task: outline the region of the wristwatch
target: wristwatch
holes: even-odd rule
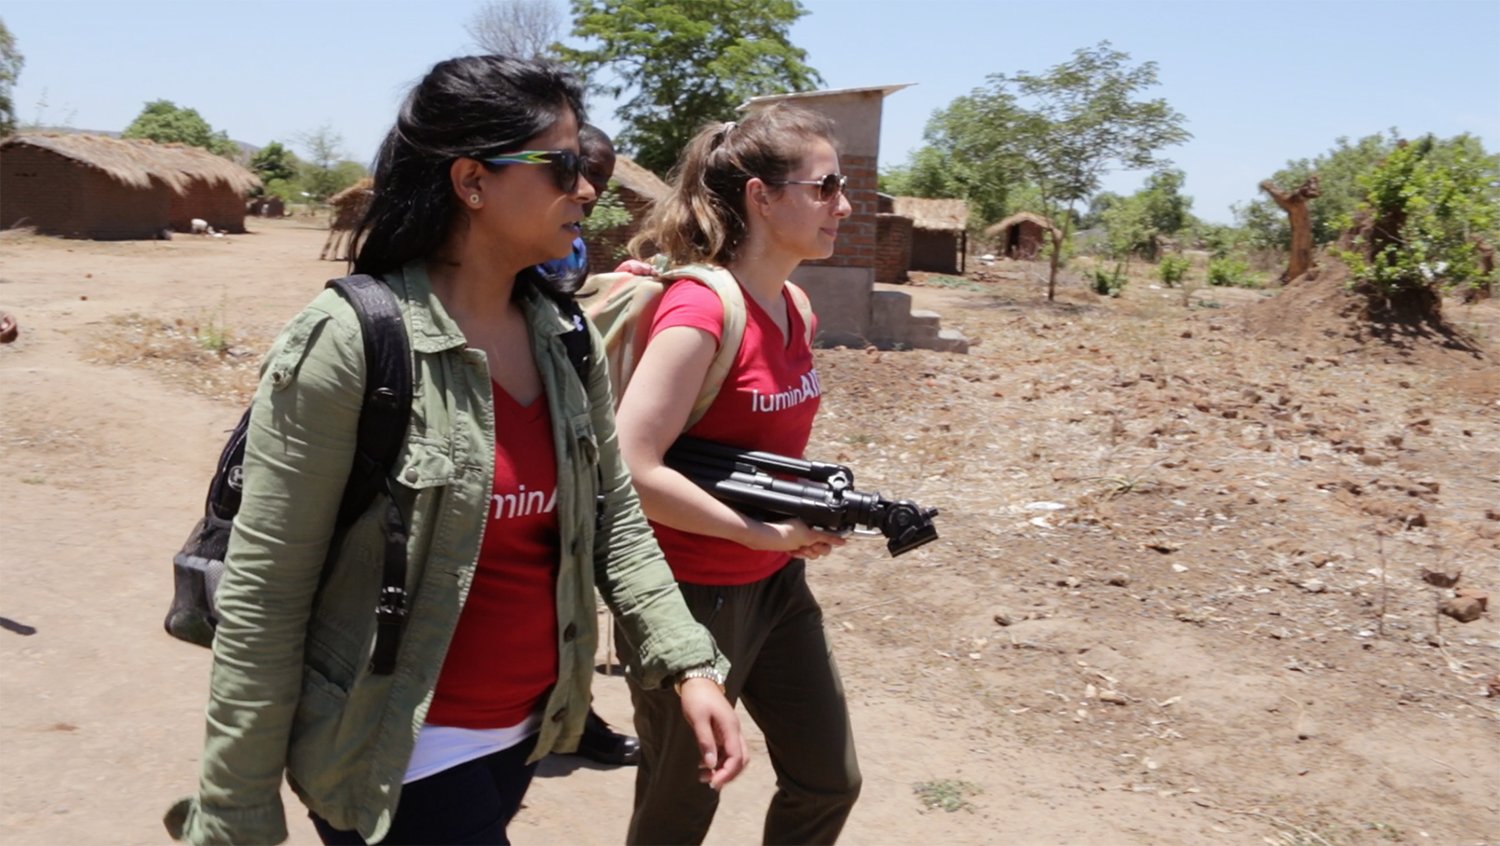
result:
[[[710,680],[719,687],[721,694],[725,692],[724,682],[726,677],[711,665],[706,665],[685,670],[679,674],[674,682],[674,690],[680,697],[682,690],[682,686],[687,680],[695,678],[702,678]]]

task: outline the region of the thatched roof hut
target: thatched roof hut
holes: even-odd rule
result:
[[[657,200],[669,193],[671,187],[658,176],[627,157],[618,156],[611,181],[617,183],[623,194],[627,192],[642,200],[649,202]]]
[[[892,213],[912,219],[913,229],[954,233],[966,230],[968,221],[968,209],[966,201],[959,199],[940,199],[894,196],[892,200]]]
[[[201,218],[219,231],[244,232],[244,195],[261,184],[259,178],[242,166],[196,147],[95,135],[24,133],[0,141],[0,228],[31,226],[44,233],[104,239],[156,237],[164,230],[190,231],[192,218]]]
[[[355,199],[356,195],[363,194],[370,194],[373,190],[374,178],[366,175],[344,189],[330,196],[326,202],[336,208],[341,208]]]
[[[1018,212],[985,229],[985,234],[997,242],[1002,255],[1012,259],[1034,260],[1045,245],[1048,233],[1055,233],[1059,231],[1046,217],[1028,212]]]
[[[670,184],[626,156],[618,156],[611,180],[611,191],[615,192],[631,218],[629,223],[601,232],[591,234],[586,238],[589,252],[589,273],[611,272],[625,255],[626,246],[638,231],[652,204],[670,193]]]
[[[912,220],[909,265],[911,269],[943,273],[962,273],[966,269],[968,206],[963,199],[939,199],[895,196],[891,198],[891,213]]]

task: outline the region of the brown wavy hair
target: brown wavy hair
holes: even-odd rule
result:
[[[716,123],[703,127],[685,148],[670,176],[671,192],[654,204],[641,230],[630,242],[631,253],[640,259],[647,245],[653,244],[675,264],[698,263],[726,264],[732,261],[747,232],[744,185],[753,177],[769,183],[783,181],[800,162],[810,143],[820,140],[836,145],[833,121],[817,113],[780,103],[751,113],[739,122]]]

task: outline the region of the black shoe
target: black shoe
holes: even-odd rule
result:
[[[597,763],[614,766],[635,765],[639,763],[640,753],[640,744],[637,738],[616,732],[591,709],[587,717],[578,748],[574,754],[585,757]]]

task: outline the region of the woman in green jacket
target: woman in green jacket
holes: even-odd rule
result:
[[[388,483],[407,526],[407,611],[393,673],[370,672],[381,570],[383,496],[346,533],[326,569],[340,497],[353,457],[366,371],[358,317],[335,292],[324,292],[288,324],[268,355],[253,408],[244,464],[244,491],[226,559],[198,795],[168,812],[169,831],[194,843],[275,843],[287,837],[279,790],[283,772],[326,843],[506,843],[505,831],[543,755],[575,748],[586,716],[596,643],[594,592],[596,584],[640,655],[628,670],[646,689],[676,685],[683,714],[701,744],[700,778],[716,789],[739,774],[746,749],[732,708],[715,682],[728,668],[707,632],[689,614],[641,511],[617,447],[606,367],[590,367],[585,385],[561,340],[574,327],[534,265],[568,254],[593,189],[579,174],[580,88],[572,77],[551,64],[484,55],[441,62],[414,87],[376,158],[373,203],[356,231],[355,271],[380,277],[400,299],[412,351],[415,388],[407,436]],[[590,330],[595,361],[602,361],[598,335]]]

